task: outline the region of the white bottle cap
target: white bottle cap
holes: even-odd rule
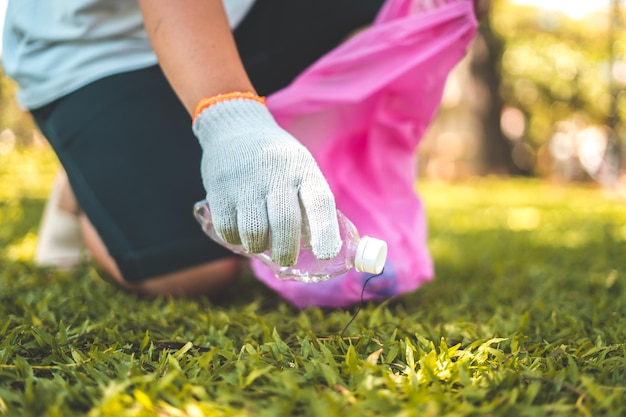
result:
[[[360,272],[365,272],[375,274],[381,273],[385,264],[387,253],[387,243],[382,240],[365,236],[363,236],[358,245],[355,258],[355,269]]]

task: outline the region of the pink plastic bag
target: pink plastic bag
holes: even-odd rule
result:
[[[423,207],[415,190],[415,149],[438,108],[446,79],[450,71],[466,52],[477,26],[471,0],[387,0],[372,26],[330,52],[301,74],[291,85],[269,97],[267,103],[278,122],[310,149],[334,192],[338,207],[356,226],[361,236],[367,235],[388,241],[389,253],[384,274],[369,281],[364,292],[364,300],[380,300],[411,291],[433,276],[432,261],[426,245],[427,230]],[[364,281],[371,275],[353,271],[324,282],[313,284],[278,280],[261,262],[253,261],[252,268],[258,278],[296,306],[344,307],[359,302]]]

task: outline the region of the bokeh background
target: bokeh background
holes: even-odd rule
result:
[[[443,100],[441,111],[419,150],[419,171],[424,177],[445,180],[457,180],[473,176],[490,174],[534,176],[556,181],[596,182],[608,188],[618,189],[624,177],[624,127],[622,121],[626,115],[626,43],[622,0],[593,1],[535,1],[493,0],[490,14],[482,20],[480,34],[474,43],[470,53],[450,77]]]
[[[467,56],[455,70],[449,79],[440,111],[418,150],[418,171],[421,178],[450,181],[488,175],[539,177],[551,181],[586,182],[617,190],[624,187],[626,129],[622,122],[626,116],[626,41],[622,0],[573,1],[569,0],[493,0],[490,13],[482,19],[480,33]],[[49,150],[27,114],[20,110],[13,100],[15,88],[11,81],[0,74],[0,157],[20,148]],[[6,0],[0,0],[0,18],[5,6]],[[20,175],[27,181],[27,172]]]

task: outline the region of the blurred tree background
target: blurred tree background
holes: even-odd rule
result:
[[[622,90],[626,83],[626,44],[620,0],[612,0],[611,6],[578,18],[569,17],[565,13],[518,4],[508,0],[493,0],[490,14],[481,21],[480,33],[466,58],[455,70],[449,80],[438,118],[432,126],[419,151],[419,170],[424,177],[448,180],[488,174],[504,174],[538,176],[567,181],[585,181],[596,180],[608,186],[615,186],[624,170],[624,160],[620,155],[626,133],[621,122],[626,114],[626,93]]]
[[[0,67],[0,145],[8,148],[10,143],[22,145],[29,145],[33,142],[34,126],[30,116],[19,107],[15,101],[15,86],[13,82],[5,76]]]
[[[536,176],[565,181],[598,181],[610,187],[618,182],[626,164],[620,155],[626,132],[621,122],[626,115],[626,40],[619,0],[612,0],[612,6],[576,19],[563,13],[519,4],[511,0],[493,0],[491,11],[481,22],[480,33],[467,56],[454,71],[449,80],[439,114],[418,150],[418,166],[421,177],[445,180],[452,180],[487,174]],[[3,75],[0,80],[0,154],[9,152],[15,147],[46,147],[45,142],[37,132],[28,114],[19,109],[14,100],[15,86]]]

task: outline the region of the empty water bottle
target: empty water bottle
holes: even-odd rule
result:
[[[296,264],[292,266],[281,266],[272,262],[269,251],[257,254],[248,252],[243,246],[230,244],[221,239],[214,228],[208,203],[204,200],[195,204],[194,209],[195,216],[205,233],[216,242],[236,253],[245,256],[258,259],[266,265],[279,279],[288,280],[295,280],[308,283],[324,281],[342,274],[354,267],[357,271],[378,274],[383,270],[387,254],[387,244],[382,240],[366,236],[360,237],[356,228],[339,210],[337,214],[342,242],[342,247],[339,253],[335,258],[328,260],[320,260],[315,257],[308,242],[309,238],[307,228],[303,225],[299,255]]]

